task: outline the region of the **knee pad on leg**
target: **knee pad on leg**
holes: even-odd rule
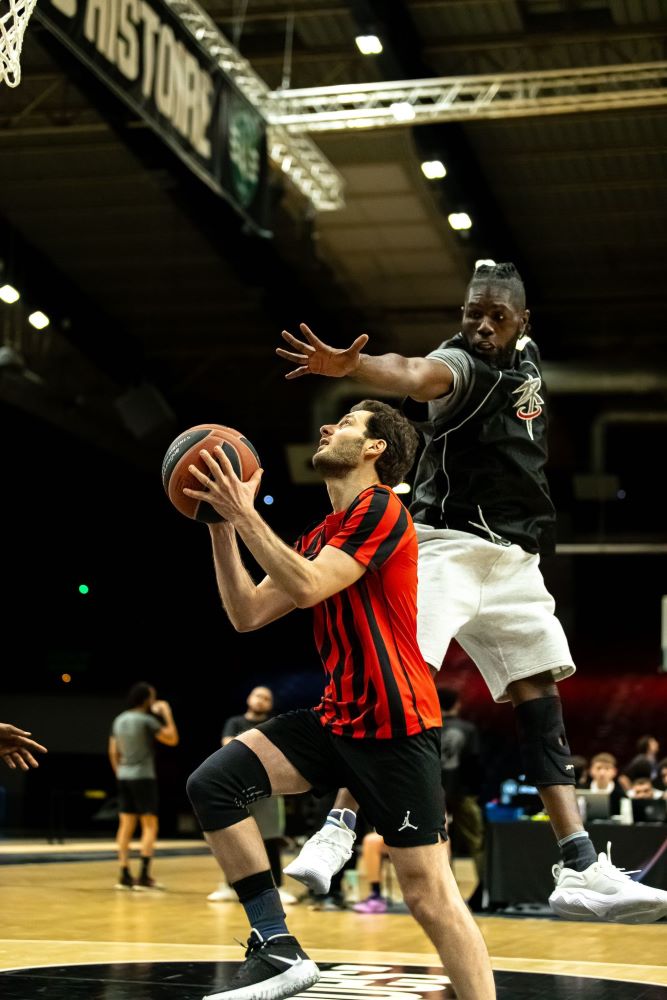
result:
[[[204,761],[188,779],[186,787],[191,803],[203,830],[207,832],[226,828],[240,822],[249,816],[248,805],[258,799],[270,796],[272,791],[268,775],[258,756],[243,743],[237,740],[233,740]]]
[[[549,696],[526,701],[516,706],[516,714],[522,763],[528,781],[538,787],[553,785],[575,785],[574,769],[565,732],[560,698],[556,696]]]

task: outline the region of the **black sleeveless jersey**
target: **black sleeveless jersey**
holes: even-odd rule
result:
[[[425,446],[418,464],[410,510],[414,521],[476,534],[498,544],[518,544],[529,553],[553,552],[555,537],[555,513],[544,471],[547,454],[547,426],[538,347],[527,337],[520,340],[510,368],[494,369],[469,351],[461,334],[456,335],[433,354],[441,354],[452,348],[463,349],[471,360],[472,374],[457,405],[450,409],[406,399],[403,410],[424,436]]]

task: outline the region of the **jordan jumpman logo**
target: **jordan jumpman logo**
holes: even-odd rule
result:
[[[410,810],[408,810],[402,824],[398,829],[398,832],[400,832],[407,828],[418,830],[418,826],[411,824],[409,819],[410,815]]]

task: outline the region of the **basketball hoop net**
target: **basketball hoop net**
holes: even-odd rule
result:
[[[21,78],[20,58],[24,34],[30,17],[36,4],[36,0],[0,0],[0,13],[8,5],[8,12],[0,14],[0,82],[4,82],[10,87],[17,87]]]

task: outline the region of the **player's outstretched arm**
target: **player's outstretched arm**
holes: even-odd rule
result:
[[[415,357],[408,358],[394,353],[375,356],[361,353],[369,338],[366,334],[361,335],[346,349],[336,349],[322,342],[306,324],[300,324],[301,340],[286,330],[282,331],[282,337],[291,349],[276,348],[277,355],[297,366],[286,374],[288,381],[310,374],[337,378],[348,376],[371,386],[411,397],[419,401],[426,401],[445,395],[451,390],[453,378],[451,371],[446,365],[432,359]]]

